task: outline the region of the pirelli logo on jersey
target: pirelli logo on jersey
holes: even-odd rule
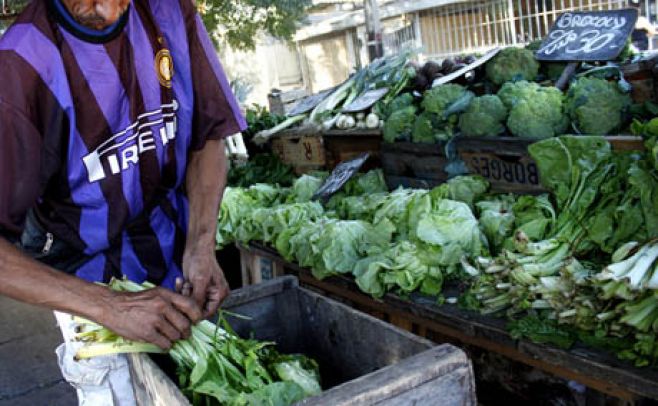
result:
[[[159,109],[139,115],[137,120],[125,129],[115,134],[90,153],[82,158],[88,173],[89,183],[100,181],[108,177],[122,172],[139,163],[140,156],[147,151],[155,150],[158,139],[164,147],[175,138],[177,131],[176,114],[178,104],[175,99],[172,103],[162,105]]]

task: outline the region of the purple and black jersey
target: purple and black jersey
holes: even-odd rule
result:
[[[170,287],[181,273],[180,267],[188,219],[187,200],[181,188],[185,181],[186,165],[191,151],[202,148],[207,139],[217,139],[240,132],[245,124],[205,29],[190,0],[133,0],[129,9],[117,23],[101,32],[89,30],[77,24],[58,0],[34,0],[0,40],[0,234],[17,237],[22,231],[27,212],[32,209],[42,227],[90,259],[77,270],[77,275],[89,281],[107,281],[110,277],[124,275],[138,282],[147,280]]]

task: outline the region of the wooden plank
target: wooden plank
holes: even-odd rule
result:
[[[449,178],[445,168],[448,162],[442,145],[432,144],[394,143],[392,144],[382,144],[382,153],[381,157],[383,170],[390,188],[394,188],[401,185],[408,187],[416,187],[416,185],[427,188],[435,186],[444,182]],[[418,179],[417,183],[413,179]]]
[[[136,400],[138,406],[189,406],[190,404],[187,399],[177,387],[151,359],[148,354],[141,353],[137,354],[128,354],[128,360],[131,372],[131,378],[135,394]]]
[[[481,152],[459,152],[460,157],[464,162],[468,168],[470,173],[480,175],[489,181],[493,190],[502,192],[523,193],[541,193],[547,191],[540,183],[540,178],[538,169],[533,159],[528,154],[515,155],[503,153]]]
[[[322,281],[313,277],[309,271],[294,264],[286,263],[285,268],[298,276],[301,283],[346,299],[364,309],[370,308],[394,317],[405,318],[413,324],[421,325],[425,332],[435,331],[454,340],[500,354],[514,360],[566,379],[575,380],[593,389],[617,398],[630,401],[635,399],[639,396],[658,400],[658,370],[636,368],[628,363],[620,361],[610,354],[591,349],[575,348],[568,351],[524,341],[514,340],[505,329],[506,321],[481,315],[461,309],[453,305],[436,306],[432,299],[415,296],[409,302],[389,293],[381,302],[363,294],[352,280],[346,277],[332,277]],[[264,252],[276,255],[273,250],[256,245]]]
[[[527,151],[528,146],[537,141],[535,140],[511,137],[461,137],[456,140],[458,153],[468,168],[470,173],[481,175],[490,182],[493,190],[498,192],[525,193],[533,194],[547,192],[541,184],[540,175],[536,164]],[[644,150],[643,142],[641,137],[625,135],[614,135],[605,137],[611,145],[614,150],[623,151]]]
[[[394,366],[381,369],[365,377],[359,378],[329,390],[317,397],[301,401],[302,405],[326,406],[391,405],[422,405],[437,404],[437,396],[441,396],[441,405],[476,405],[475,386],[471,364],[463,352],[450,345],[442,345],[405,359]]]
[[[361,170],[368,170],[380,167],[381,136],[379,134],[351,132],[346,131],[339,135],[328,135],[325,132],[324,140],[327,168],[332,169],[342,162],[355,158],[364,153],[369,153],[370,157]]]

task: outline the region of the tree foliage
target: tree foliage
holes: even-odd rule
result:
[[[311,6],[312,0],[204,0],[197,3],[200,14],[207,29],[216,43],[223,42],[235,49],[241,49],[250,50],[255,48],[257,38],[260,33],[264,32],[274,37],[290,41],[296,31],[298,23],[305,17],[307,9]]]

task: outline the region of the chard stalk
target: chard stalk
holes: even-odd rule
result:
[[[611,259],[612,263],[622,262],[621,261],[628,257],[628,256],[633,250],[639,246],[639,242],[631,241],[633,242],[628,242],[624,244],[616,250],[613,254]]]

